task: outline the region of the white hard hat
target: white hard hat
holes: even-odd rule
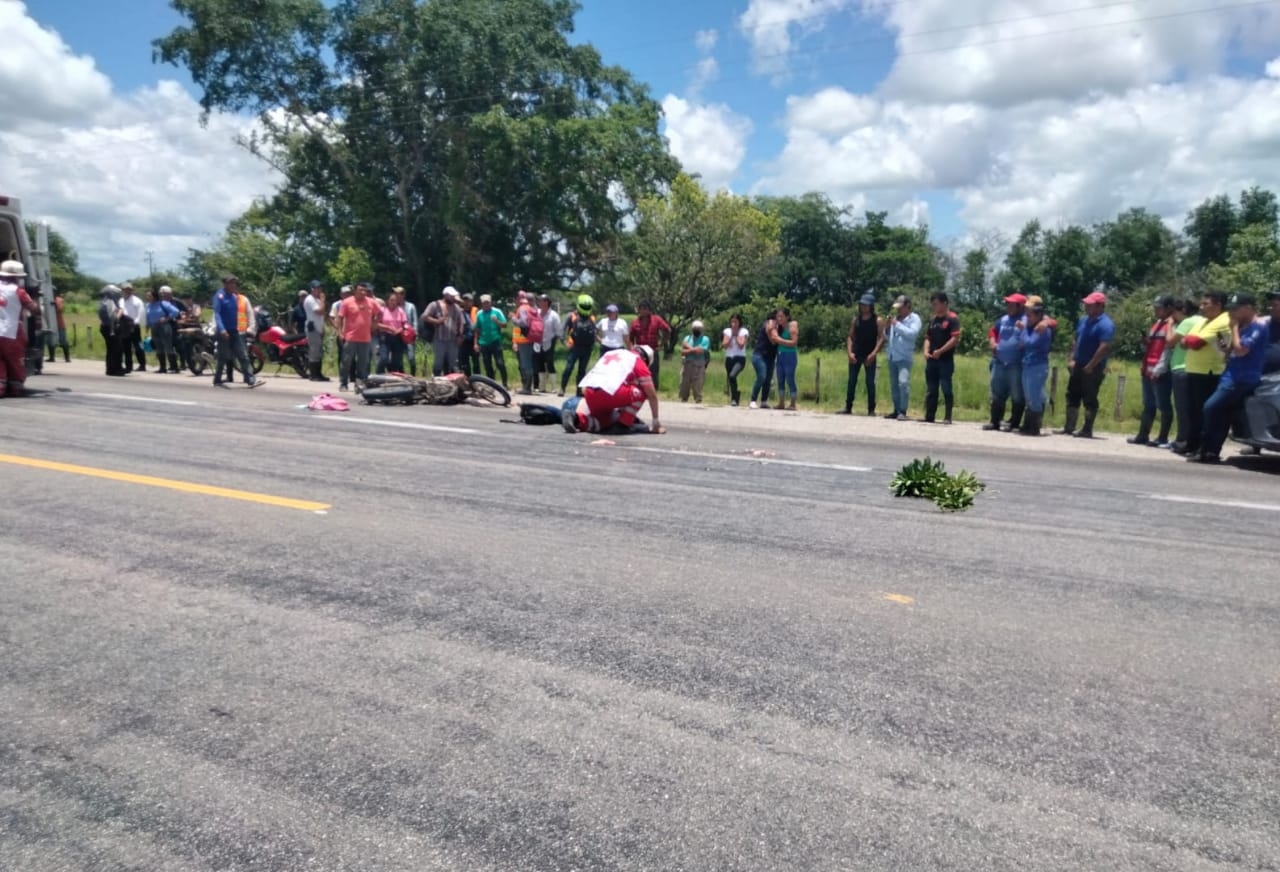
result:
[[[26,273],[23,265],[20,261],[12,260],[5,260],[0,266],[0,276],[13,277],[25,277]]]
[[[646,364],[652,363],[654,356],[654,351],[652,347],[648,345],[640,345],[635,347],[635,351],[645,360]]]

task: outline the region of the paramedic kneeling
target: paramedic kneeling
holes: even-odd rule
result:
[[[593,432],[649,432],[657,434],[666,433],[659,420],[659,402],[649,366],[653,358],[653,349],[646,345],[639,345],[630,350],[618,349],[604,354],[579,384],[583,397],[576,410],[577,429]],[[652,423],[646,427],[637,416],[647,400],[652,413]]]

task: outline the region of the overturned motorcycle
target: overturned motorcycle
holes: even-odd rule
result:
[[[455,405],[473,399],[505,408],[511,404],[510,392],[499,383],[480,375],[467,376],[460,373],[430,378],[419,378],[400,373],[372,375],[358,391],[366,404],[408,405],[420,403],[432,405]]]

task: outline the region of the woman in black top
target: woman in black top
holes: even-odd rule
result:
[[[876,359],[884,341],[882,320],[874,312],[875,296],[867,293],[859,301],[858,314],[851,323],[846,345],[849,367],[845,407],[842,414],[851,414],[860,370],[865,371],[868,415],[874,417],[876,404]]]
[[[755,376],[749,408],[769,408],[768,402],[771,382],[773,378],[777,352],[777,321],[778,313],[774,312],[757,331],[752,359]],[[759,407],[757,403],[758,397],[760,401]]]

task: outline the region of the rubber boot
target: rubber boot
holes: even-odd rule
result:
[[[1149,443],[1149,436],[1151,428],[1154,422],[1155,414],[1155,410],[1144,410],[1141,416],[1139,430],[1137,434],[1126,441],[1130,444],[1143,445]]]
[[[1006,432],[1012,432],[1020,430],[1023,422],[1026,407],[1024,403],[1013,402],[1010,419]]]
[[[1067,406],[1065,414],[1065,422],[1062,430],[1058,431],[1060,434],[1071,436],[1075,434],[1076,426],[1079,410],[1079,406]]]
[[[996,431],[1000,430],[1005,407],[1005,403],[992,401],[990,409],[990,421],[981,428],[985,431]]]
[[[937,408],[937,400],[936,396],[932,397],[927,396],[925,404],[925,414],[924,421],[927,423],[935,423]]]
[[[945,417],[944,421],[947,425],[952,423],[952,415],[954,402],[953,398],[945,398],[944,403]]]
[[[1086,410],[1083,428],[1073,435],[1077,438],[1093,439],[1093,425],[1097,412]]]
[[[175,374],[181,371],[181,368],[179,362],[178,354],[174,353],[169,355],[170,369]]]
[[[1024,415],[1022,423],[1018,431],[1020,434],[1030,436],[1041,436],[1041,423],[1043,414],[1031,411],[1026,411]]]

